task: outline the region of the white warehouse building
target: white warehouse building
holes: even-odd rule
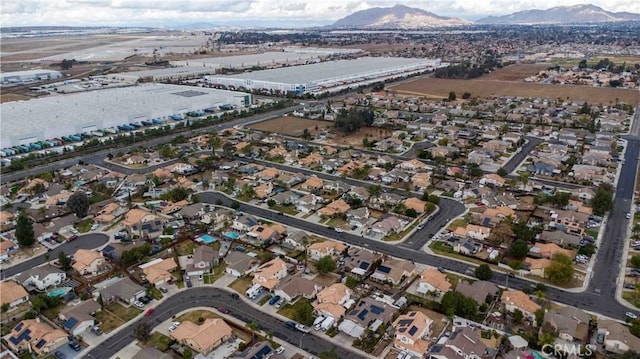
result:
[[[5,84],[17,84],[44,81],[61,78],[62,76],[61,72],[53,70],[40,69],[31,70],[11,72],[6,72],[0,73],[0,83]]]
[[[6,102],[0,105],[1,120],[0,125],[0,148],[24,145],[76,134],[89,133],[95,131],[143,121],[172,121],[172,116],[180,117],[189,112],[195,112],[226,105],[237,107],[249,107],[253,100],[250,94],[245,93],[197,87],[161,84],[144,84],[133,86],[85,92],[66,95],[57,95],[25,101]]]
[[[433,70],[444,65],[437,59],[426,59],[383,57],[361,57],[356,59],[332,61],[306,65],[259,71],[227,76],[205,76],[205,81],[211,84],[224,86],[230,89],[239,89],[269,91],[277,91],[299,95],[308,94],[316,94],[339,91],[346,88],[350,88],[385,80],[405,77]]]

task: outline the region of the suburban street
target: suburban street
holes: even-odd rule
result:
[[[240,300],[233,300],[229,293],[217,288],[209,287],[196,288],[183,290],[169,298],[156,307],[154,313],[149,316],[145,316],[131,322],[99,345],[89,351],[83,358],[95,359],[112,358],[116,353],[134,340],[133,333],[135,327],[141,323],[148,323],[152,328],[180,312],[191,308],[204,306],[214,308],[223,306],[229,310],[231,315],[247,323],[256,322],[262,331],[271,331],[274,337],[287,342],[297,347],[302,343],[302,349],[315,355],[326,351],[335,350],[338,358],[352,358],[357,359],[364,358],[356,353],[346,350],[323,338],[308,333],[301,339],[303,333],[286,327],[283,322],[276,320],[264,313]]]
[[[63,252],[68,255],[72,255],[79,249],[93,249],[105,245],[109,239],[108,235],[99,233],[88,233],[90,234],[79,235],[75,241],[64,243],[47,253],[49,254],[49,260],[57,259],[59,252]],[[2,270],[2,277],[4,278],[13,276],[22,272],[40,265],[46,263],[45,254],[40,255]]]

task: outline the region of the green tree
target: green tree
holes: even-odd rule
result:
[[[358,283],[357,279],[351,276],[347,276],[346,280],[345,281],[345,285],[351,289],[355,289]]]
[[[235,153],[235,147],[232,143],[228,142],[225,142],[222,147],[223,153],[223,157],[228,159],[232,159],[234,157]]]
[[[230,205],[231,208],[235,210],[236,210],[240,208],[240,204],[237,200],[233,200]]]
[[[447,139],[449,138],[444,137],[442,138],[438,141],[438,145],[441,146],[447,146],[449,140]]]
[[[163,195],[162,198],[173,202],[177,202],[188,199],[190,192],[187,188],[177,187],[172,189],[168,192]]]
[[[462,317],[472,319],[477,313],[478,309],[478,305],[474,299],[467,297],[460,293],[455,291],[448,291],[443,297],[440,304],[440,308],[442,312],[449,316],[457,315]]]
[[[514,258],[519,259],[524,259],[529,251],[529,250],[527,242],[521,239],[518,239],[512,243],[509,249],[509,255]]]
[[[513,320],[515,324],[520,324],[523,322],[524,316],[523,312],[521,310],[517,309],[515,309],[512,315]]]
[[[489,280],[493,277],[493,272],[488,264],[482,264],[476,268],[475,271],[475,276],[480,280],[488,281]]]
[[[508,175],[508,173],[506,169],[502,167],[501,167],[496,171],[498,172],[496,172],[499,176],[504,177]]]
[[[246,324],[246,327],[251,331],[252,335],[252,341],[256,340],[255,339],[255,331],[256,333],[259,329],[259,325],[254,321],[251,322]]]
[[[581,246],[578,250],[578,254],[585,255],[589,257],[590,257],[595,254],[595,253],[597,249],[595,245],[591,243]],[[637,264],[638,262],[638,266],[635,268],[640,268],[640,259],[639,257]]]
[[[88,197],[84,191],[77,191],[69,197],[66,204],[70,211],[74,213],[78,218],[83,218],[87,216],[89,208],[90,203]]]
[[[450,93],[449,91],[448,99],[447,97],[448,101],[452,101],[456,100],[456,96],[457,97],[455,92],[451,91]]]
[[[467,167],[468,175],[471,177],[477,177],[482,176],[483,173],[481,168],[480,168],[479,164],[475,163],[467,163]]]
[[[183,351],[182,356],[183,359],[193,359],[193,352],[190,348],[186,347]]]
[[[629,261],[630,264],[635,268],[640,268],[640,255],[633,255]]]
[[[545,270],[546,275],[553,283],[558,284],[562,284],[570,282],[573,278],[574,272],[574,268],[572,262],[570,258],[563,254],[557,253],[553,258],[550,264]]]
[[[369,196],[374,197],[378,197],[382,194],[383,190],[382,186],[380,185],[370,185],[367,189]]]
[[[35,242],[35,236],[32,223],[30,219],[25,212],[21,212],[17,218],[16,225],[15,236],[18,242],[21,247],[31,247]]]
[[[462,96],[462,99],[469,99],[471,97],[471,93],[469,92],[464,92]]]
[[[294,320],[295,320],[305,325],[310,325],[313,323],[314,319],[313,311],[313,307],[310,303],[305,303],[305,305],[301,305],[297,307],[295,312],[294,315]]]
[[[58,254],[58,262],[60,266],[60,268],[64,271],[69,271],[71,268],[72,261],[70,257],[65,254],[64,252],[60,251]]]
[[[319,273],[329,273],[335,271],[337,267],[336,263],[331,256],[325,256],[321,258],[320,258],[315,265],[316,268]]]
[[[135,338],[142,342],[146,342],[150,339],[151,331],[149,324],[145,323],[140,323],[134,328],[134,332],[133,334]]]
[[[600,185],[596,191],[595,195],[592,199],[591,203],[593,210],[593,214],[597,216],[602,216],[608,211],[612,208],[613,202],[613,192],[611,186]]]
[[[5,313],[9,310],[10,306],[10,303],[5,303],[0,306],[0,311],[1,313]]]

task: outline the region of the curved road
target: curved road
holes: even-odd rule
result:
[[[68,255],[72,255],[79,249],[94,249],[107,243],[109,239],[108,235],[100,233],[92,233],[81,235],[74,241],[64,243],[49,252],[48,251],[50,260],[56,259],[61,251]],[[46,262],[44,253],[27,261],[19,263],[3,270],[2,272],[3,278],[10,277],[45,263]]]
[[[124,327],[116,334],[112,336],[88,352],[83,358],[97,359],[110,358],[115,354],[133,341],[133,332],[136,326],[141,323],[148,323],[152,328],[181,312],[196,307],[208,307],[215,308],[222,306],[230,310],[230,315],[247,323],[256,322],[263,331],[271,331],[274,337],[285,341],[297,347],[302,343],[302,349],[317,356],[322,352],[334,349],[339,358],[365,359],[365,357],[339,347],[323,338],[310,334],[305,335],[297,330],[290,329],[282,322],[273,318],[240,300],[235,300],[231,298],[229,293],[217,288],[207,287],[201,287],[184,290],[172,296],[157,306],[151,316],[143,316]]]

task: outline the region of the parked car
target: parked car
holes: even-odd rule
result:
[[[143,296],[139,298],[138,297],[138,301],[139,301],[144,304],[148,304],[151,300],[151,298],[147,296]]]
[[[238,300],[239,298],[239,294],[237,293],[231,293],[231,297],[234,299]]]
[[[446,270],[442,267],[438,267],[437,270],[442,273],[446,273]]]
[[[339,228],[335,227],[337,228],[334,228],[335,232],[339,233],[343,233],[344,231],[343,229]]]
[[[268,301],[269,305],[273,305],[277,303],[280,299],[281,297],[278,295],[273,296],[270,300]]]
[[[292,329],[296,329],[297,325],[297,323],[293,321],[286,321],[285,324],[288,328]]]
[[[70,341],[69,343],[68,341],[68,346],[72,348],[73,350],[77,351],[81,351],[82,349],[81,345],[79,343],[74,341]]]
[[[139,301],[135,301],[134,304],[135,307],[140,308],[144,308],[144,303],[143,303]]]
[[[629,289],[634,290],[636,289],[635,285],[631,283],[625,283],[624,286],[625,289]]]
[[[416,228],[418,230],[422,230],[424,227],[424,223],[421,223],[417,225]]]
[[[229,314],[230,312],[229,310],[224,307],[218,307],[218,309],[217,307],[218,311],[224,314]]]
[[[632,320],[638,319],[638,315],[633,312],[629,312],[631,311],[627,312],[626,311],[625,315],[627,318],[634,319]]]
[[[276,308],[281,308],[286,302],[287,301],[283,298],[281,298],[275,305]]]
[[[628,211],[628,213],[626,213],[626,219],[631,219],[631,215]]]
[[[285,350],[286,349],[282,346],[278,347],[275,351],[276,354],[282,354]]]
[[[73,235],[69,237],[68,237],[67,241],[70,242],[75,240],[79,237],[78,236],[74,234],[75,235]]]
[[[149,315],[153,314],[154,310],[154,308],[150,308],[145,312],[145,316],[151,316]]]
[[[166,294],[167,292],[168,294],[168,289],[166,287],[160,286],[158,288],[161,292]]]
[[[180,323],[181,322],[173,322],[171,326],[169,328],[169,332],[173,332],[174,331],[179,327]]]
[[[99,335],[103,334],[102,330],[97,326],[93,326],[91,329],[91,332],[97,335]]]
[[[63,353],[59,351],[55,351],[55,353],[54,354],[57,359],[66,359],[66,355]]]
[[[307,326],[298,323],[298,324],[295,325],[295,328],[299,331],[304,333],[308,333],[310,332],[310,328]]]

